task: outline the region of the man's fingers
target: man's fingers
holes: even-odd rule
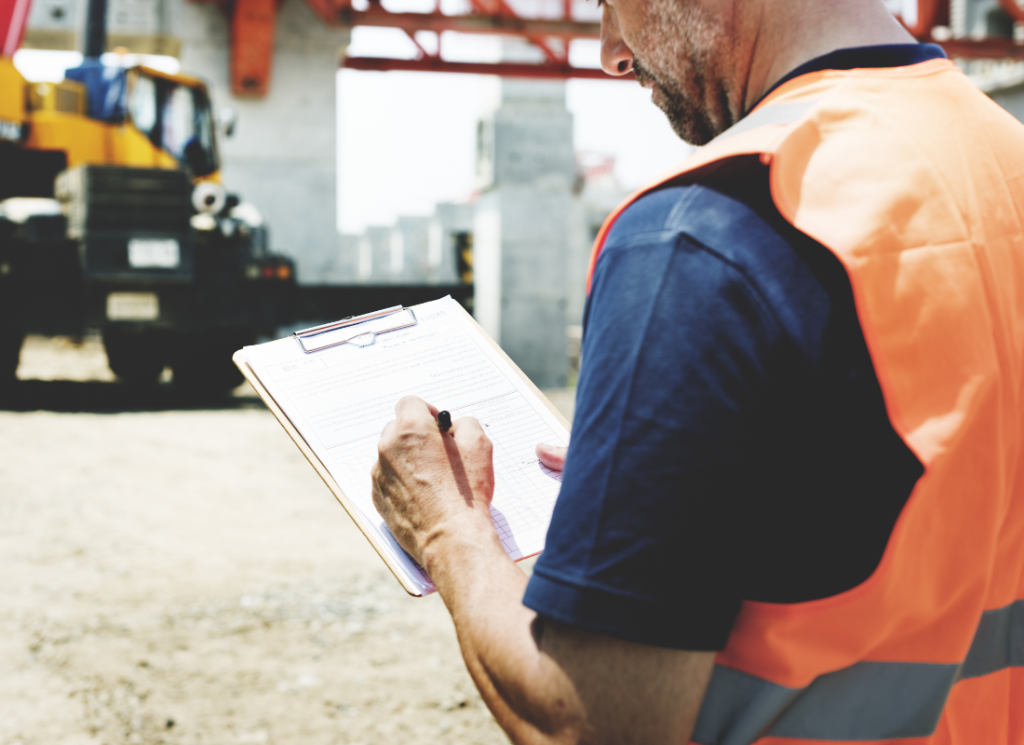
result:
[[[536,446],[536,453],[541,462],[547,467],[552,470],[559,471],[563,471],[567,452],[567,447],[561,446],[556,446],[542,443]]]
[[[432,407],[420,398],[415,396],[406,396],[398,401],[395,408],[396,418],[400,420],[410,420],[428,417],[436,418],[437,410]]]
[[[395,431],[397,427],[397,420],[392,420],[387,423],[382,431],[378,444],[378,456],[382,457],[389,446],[393,444]]]
[[[480,496],[489,505],[494,489],[493,453],[492,444],[480,422],[472,417],[462,417],[454,422],[450,432],[452,436],[451,441],[457,452],[457,470],[462,476],[456,475],[472,492],[462,492],[468,501],[479,501]]]
[[[385,509],[386,505],[379,487],[378,480],[381,473],[380,463],[378,459],[371,468],[371,494],[374,505],[378,512],[382,517],[386,517]]]
[[[453,422],[449,433],[454,437],[456,444],[460,447],[472,446],[478,444],[481,439],[485,440],[489,443],[487,436],[478,420],[472,417],[461,417]]]

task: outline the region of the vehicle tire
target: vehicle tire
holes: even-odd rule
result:
[[[255,335],[238,332],[204,332],[178,335],[175,346],[175,355],[172,361],[174,386],[183,393],[193,396],[224,396],[243,382],[244,378],[232,360],[233,353],[247,344],[253,343]]]
[[[15,381],[20,358],[20,352],[25,334],[20,330],[5,328],[0,328],[0,386],[7,387]]]
[[[156,384],[165,366],[166,356],[163,351],[159,335],[151,332],[132,333],[115,327],[103,328],[103,339],[110,369],[124,383],[136,386],[151,386]]]

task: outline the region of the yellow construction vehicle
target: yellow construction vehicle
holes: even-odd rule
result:
[[[68,169],[83,165],[119,166],[178,170],[184,162],[182,139],[194,143],[193,175],[200,178],[216,177],[216,163],[213,129],[205,88],[199,80],[183,75],[171,75],[143,67],[125,69],[105,67],[93,58],[69,72],[79,79],[69,79],[56,83],[31,83],[23,78],[10,58],[0,57],[0,116],[9,130],[7,140],[17,142],[29,151],[59,151],[64,153]],[[21,132],[15,132],[15,125],[21,125]]]
[[[294,289],[293,262],[267,250],[267,230],[255,208],[226,193],[220,182],[215,123],[205,85],[197,79],[141,67],[105,66],[88,53],[82,66],[66,71],[66,79],[58,83],[25,81],[9,57],[0,56],[0,381],[14,378],[22,337],[27,333],[79,335],[92,328],[102,332],[111,368],[121,379],[138,384],[157,380],[166,365],[172,367],[175,383],[189,389],[225,389],[239,381],[229,353],[290,320],[289,305]]]

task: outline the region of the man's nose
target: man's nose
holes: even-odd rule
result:
[[[606,2],[603,6],[601,26],[601,66],[608,75],[619,76],[627,74],[632,70],[634,58],[631,50],[622,39],[615,13]]]

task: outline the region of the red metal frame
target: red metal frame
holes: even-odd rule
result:
[[[513,36],[534,36],[567,39],[581,38],[600,39],[600,24],[570,20],[525,18],[513,15],[488,14],[446,15],[436,11],[429,13],[404,13],[390,12],[377,5],[362,11],[345,8],[324,14],[317,10],[321,18],[336,26],[363,26],[392,27],[410,31],[430,31],[436,33],[451,31],[473,34],[493,34]],[[317,11],[316,5],[322,5],[322,0],[306,0]]]
[[[232,16],[231,35],[231,75],[232,93],[237,96],[263,97],[267,94],[272,67],[277,6],[276,0],[235,0]]]
[[[1024,10],[1013,1],[1015,0],[1000,0],[1000,3],[1010,16],[1018,23],[1024,23]]]
[[[32,0],[0,0],[0,55],[11,57],[20,45],[27,21]]]
[[[599,70],[572,66],[567,57],[572,39],[600,39],[600,23],[575,20],[572,10],[572,0],[561,0],[561,18],[526,17],[517,13],[507,0],[469,0],[472,10],[469,14],[449,15],[441,12],[438,0],[433,11],[425,13],[390,12],[377,0],[370,0],[367,8],[359,10],[352,7],[352,0],[304,0],[325,24],[339,28],[366,26],[396,28],[407,33],[417,51],[416,59],[346,57],[342,64],[344,68],[377,71],[394,70],[482,74],[547,79],[585,78],[634,80],[633,75],[615,79]],[[267,18],[266,9],[274,6],[277,0],[191,0],[230,3],[233,21],[232,78],[235,91],[251,95],[264,95],[268,86],[273,42],[273,21]],[[937,43],[952,57],[980,59],[1024,59],[1024,46],[1006,38],[956,39],[935,31],[949,25],[951,0],[918,0],[917,21],[909,30],[919,41]],[[484,63],[447,61],[441,54],[441,34],[445,32],[511,36],[525,40],[540,50],[544,60],[537,63]],[[1024,11],[1015,0],[998,0],[1016,23],[1024,24]],[[435,52],[430,52],[417,32],[427,32],[436,35]],[[0,6],[13,1],[0,0]]]
[[[428,56],[415,59],[406,59],[359,57],[346,58],[344,68],[368,71],[409,71],[496,75],[540,79],[559,79],[576,78],[609,80],[609,76],[600,69],[577,68],[569,65],[518,63],[471,63],[446,61],[434,56]],[[635,80],[632,75],[620,79]]]
[[[531,18],[518,15],[506,0],[469,0],[473,12],[463,15],[445,15],[438,8],[429,13],[397,13],[386,10],[379,2],[371,1],[365,10],[356,10],[351,5],[351,0],[328,0],[306,0],[327,25],[343,27],[366,26],[398,28],[406,32],[417,49],[419,55],[414,59],[346,57],[341,65],[349,69],[384,71],[391,70],[465,73],[548,79],[584,78],[589,79],[614,79],[599,69],[574,67],[569,61],[569,43],[575,39],[600,39],[600,23],[575,20],[572,16],[572,0],[561,0],[562,18]],[[526,40],[543,53],[544,61],[537,63],[483,63],[446,61],[440,54],[441,34],[446,31],[473,34],[513,36]],[[430,32],[436,36],[436,52],[428,52],[416,37],[416,32]],[[634,80],[632,74],[621,79]]]
[[[950,0],[918,0],[917,23],[912,27],[905,25],[910,33],[921,42],[935,43],[942,47],[950,57],[966,59],[1024,59],[1024,46],[1010,39],[995,37],[988,37],[980,39],[968,38],[947,38],[947,34],[936,34],[937,29],[948,30],[950,19]],[[1016,23],[1024,23],[1024,10],[1013,0],[999,0],[1000,4]]]

